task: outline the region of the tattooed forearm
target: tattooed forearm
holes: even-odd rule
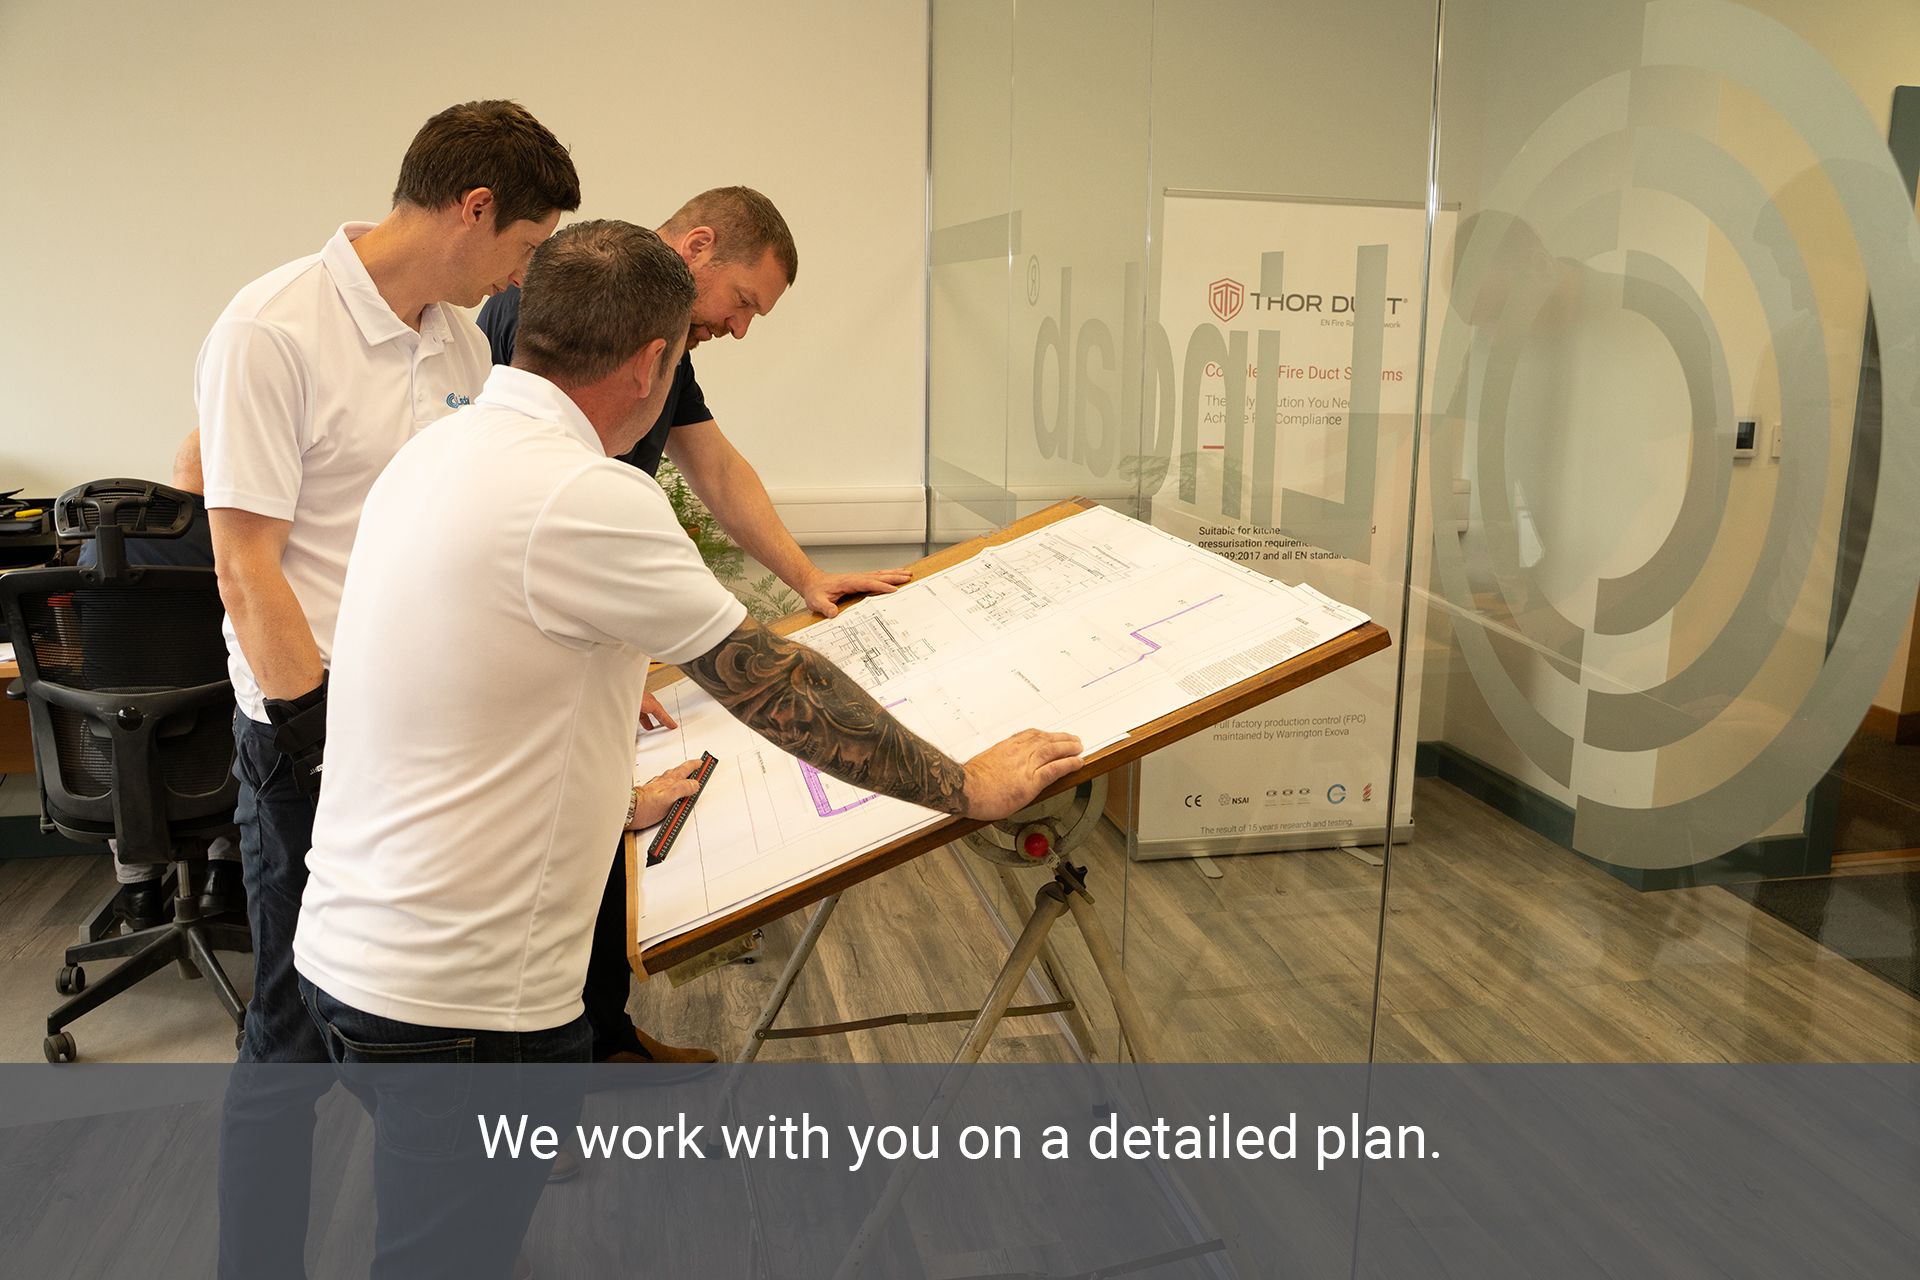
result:
[[[681,669],[742,722],[812,766],[861,788],[952,814],[967,811],[964,767],[904,727],[831,662],[806,646],[776,635],[750,619],[707,654],[681,664]]]

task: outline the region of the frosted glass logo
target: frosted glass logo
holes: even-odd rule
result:
[[[1209,301],[1212,312],[1223,323],[1230,322],[1241,310],[1245,298],[1244,288],[1239,281],[1229,278],[1223,278],[1213,282],[1210,288]]]
[[[1280,330],[1263,326],[1249,332],[1202,321],[1187,337],[1183,358],[1176,360],[1172,338],[1160,322],[1142,323],[1140,264],[1124,263],[1119,331],[1097,316],[1075,325],[1073,268],[1059,268],[1058,304],[1037,326],[1032,357],[1031,407],[1035,444],[1042,458],[1067,457],[1097,478],[1115,470],[1138,474],[1148,495],[1173,484],[1179,501],[1264,526],[1284,526],[1288,535],[1348,559],[1370,563],[1382,383],[1398,383],[1403,371],[1382,366],[1388,308],[1406,299],[1387,295],[1388,245],[1364,244],[1355,247],[1355,290],[1338,298],[1351,301],[1352,327],[1339,330],[1350,357],[1338,367],[1352,388],[1345,402],[1344,490],[1333,499],[1280,483],[1274,467],[1281,413],[1305,410],[1304,402],[1281,405],[1283,380],[1307,377],[1305,366],[1282,364]],[[1209,289],[1209,310],[1253,314],[1290,297],[1324,299],[1331,294],[1288,294],[1282,287],[1282,251],[1262,252],[1259,289],[1250,294],[1237,278],[1216,279]],[[1231,425],[1207,481],[1220,489],[1201,498],[1203,427],[1214,419]],[[1140,453],[1122,455],[1122,442],[1137,423]],[[1219,392],[1209,391],[1209,377],[1219,378]]]
[[[1742,7],[1711,0],[1661,0],[1647,7],[1640,64],[1595,81],[1556,107],[1483,189],[1483,208],[1463,226],[1430,378],[1431,493],[1471,492],[1461,523],[1435,521],[1434,580],[1452,608],[1454,637],[1479,696],[1507,739],[1569,798],[1576,851],[1626,868],[1698,865],[1760,838],[1790,815],[1833,764],[1867,710],[1890,663],[1920,580],[1920,227],[1882,135],[1848,83],[1793,30]],[[1591,337],[1626,325],[1664,341],[1678,377],[1668,435],[1637,434],[1624,418],[1610,431],[1609,448],[1625,457],[1660,446],[1662,466],[1680,468],[1657,538],[1595,543],[1561,519],[1601,477],[1539,464],[1580,441],[1564,407],[1571,382],[1542,375],[1596,349]],[[1815,268],[1841,254],[1863,266],[1880,343],[1878,487],[1869,530],[1840,546],[1834,466],[1847,464],[1835,431],[1855,381],[1858,330],[1831,345],[1830,327],[1847,322],[1822,316]],[[1770,485],[1737,488],[1733,476],[1736,360],[1765,333],[1761,367],[1791,423]],[[1647,105],[1716,99],[1732,85],[1766,105],[1775,131],[1683,127],[1685,117]],[[1718,236],[1715,276],[1671,236],[1648,236],[1652,211]],[[1847,235],[1791,213],[1815,193],[1845,220]],[[1815,162],[1789,178],[1766,150],[1791,140]],[[1828,609],[1836,558],[1858,566],[1851,595]],[[1634,555],[1609,559],[1593,549],[1633,545]]]

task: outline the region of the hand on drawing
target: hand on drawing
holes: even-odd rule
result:
[[[666,711],[663,705],[651,692],[644,693],[639,720],[639,727],[642,732],[663,728],[672,729],[678,728],[678,724]]]
[[[664,819],[669,808],[678,799],[695,794],[700,787],[692,778],[702,762],[696,759],[683,762],[635,788],[635,809],[633,819],[628,825],[629,830],[642,830],[656,825]]]
[[[968,818],[995,820],[1006,817],[1029,805],[1041,791],[1081,767],[1081,741],[1073,735],[1029,729],[1013,736],[971,758],[964,766]]]
[[[824,617],[835,617],[838,612],[837,601],[850,595],[891,593],[911,580],[912,573],[904,568],[864,573],[818,574],[803,585],[800,592],[807,608]]]

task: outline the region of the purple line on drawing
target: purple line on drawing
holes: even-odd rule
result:
[[[1224,593],[1216,594],[1164,618],[1148,623],[1128,634],[1145,646],[1145,650],[1131,662],[1084,683],[1083,689],[1146,660],[1153,653],[1158,651],[1163,647],[1143,634],[1148,629],[1161,625],[1223,597]]]
[[[799,767],[804,782],[813,801],[819,818],[827,818],[848,812],[878,798],[875,794],[868,794],[843,806],[834,807],[826,793],[824,782],[818,770],[804,761],[798,761]],[[901,699],[883,705],[889,709],[902,704],[909,699]]]
[[[827,795],[823,780],[818,770],[802,761],[799,766],[805,784],[813,800],[818,816],[825,818],[839,815],[861,806],[878,797],[870,794],[839,807],[833,807]]]

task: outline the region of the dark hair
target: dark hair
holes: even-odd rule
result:
[[[755,263],[770,249],[784,270],[789,286],[797,276],[797,248],[783,216],[767,197],[743,185],[710,189],[689,200],[667,222],[662,231],[675,238],[696,227],[707,226],[715,232],[714,256],[720,261]]]
[[[652,231],[622,221],[598,220],[571,224],[547,240],[534,254],[522,287],[513,365],[566,386],[587,385],[605,377],[656,338],[668,340],[662,364],[688,329],[696,286],[684,261]]]
[[[579,180],[567,149],[520,104],[504,100],[484,100],[451,106],[429,119],[416,134],[403,160],[392,200],[441,210],[478,187],[493,192],[496,233],[519,220],[541,220],[554,210],[573,211],[581,200]]]

